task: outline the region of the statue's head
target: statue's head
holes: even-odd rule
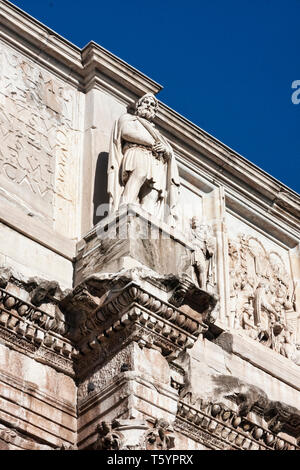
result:
[[[137,101],[136,106],[136,114],[140,117],[142,117],[150,121],[155,117],[157,110],[158,106],[158,102],[155,96],[151,93],[147,93]]]
[[[201,225],[200,219],[196,216],[193,216],[191,220],[191,228],[194,229],[199,229]]]
[[[190,222],[191,224],[191,228],[199,233],[202,233],[204,237],[210,234],[211,234],[211,230],[209,226],[208,225],[201,222],[200,218],[196,216],[193,216]]]

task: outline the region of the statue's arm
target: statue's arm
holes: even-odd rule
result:
[[[159,153],[163,153],[165,156],[170,158],[172,155],[172,150],[170,146],[165,144],[161,142],[157,142],[153,147],[153,150]]]
[[[123,140],[129,142],[147,146],[152,146],[154,143],[154,139],[146,130],[142,128],[137,119],[132,116],[128,115],[123,115],[120,119],[119,123],[121,131],[121,136]]]
[[[214,254],[216,249],[216,241],[214,237],[209,237],[206,242],[207,248],[208,253],[211,258]]]

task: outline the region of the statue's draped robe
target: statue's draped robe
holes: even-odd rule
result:
[[[144,119],[134,115],[126,114],[116,121],[111,137],[108,167],[108,192],[110,200],[110,213],[116,211],[119,207],[122,194],[126,181],[126,172],[134,171],[134,165],[142,164],[148,180],[154,177],[154,183],[153,187],[162,193],[161,195],[164,199],[164,204],[168,204],[169,210],[168,217],[176,221],[177,215],[176,209],[178,200],[180,183],[177,165],[171,147],[161,134],[150,123]],[[152,153],[150,147],[139,145],[135,146],[128,142],[122,139],[122,127],[129,121],[138,121],[142,132],[148,132],[156,142],[161,142],[166,146],[170,154],[168,161],[163,166],[164,174],[157,177],[157,181],[155,181],[155,172],[158,176],[159,171],[155,171],[155,157]]]

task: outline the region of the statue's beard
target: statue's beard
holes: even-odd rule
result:
[[[150,109],[140,106],[137,109],[136,114],[140,117],[144,118],[150,121],[155,117],[155,111],[152,109]]]

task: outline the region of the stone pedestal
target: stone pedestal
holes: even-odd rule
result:
[[[137,266],[145,266],[162,275],[172,274],[177,275],[187,274],[192,277],[192,271],[191,260],[194,249],[188,238],[181,232],[171,227],[147,213],[138,206],[132,205],[124,205],[116,212],[103,220],[89,232],[77,246],[77,254],[75,268],[75,285],[79,284],[94,273],[115,273],[123,269],[128,269]]]

